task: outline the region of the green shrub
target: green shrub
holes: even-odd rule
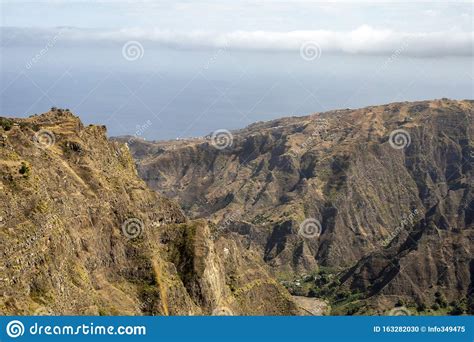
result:
[[[9,119],[4,118],[0,118],[0,125],[5,131],[9,131],[13,125],[13,121]]]
[[[21,129],[25,129],[25,128],[29,127],[29,124],[25,122],[20,122],[19,125]]]
[[[346,315],[355,315],[358,311],[359,313],[360,307],[356,304],[350,304],[350,306],[349,304],[346,312]]]
[[[439,297],[438,295],[435,301],[441,308],[445,308],[449,305],[448,304],[444,296],[440,294]],[[435,295],[436,297],[436,294]]]
[[[395,307],[398,307],[405,306],[405,304],[403,300],[401,299],[397,299],[399,300],[395,303]]]
[[[338,302],[339,301],[343,300],[349,297],[350,296],[350,292],[346,291],[342,291],[337,293],[335,298]]]
[[[418,303],[417,310],[419,312],[421,312],[426,311],[427,307],[425,303],[420,303],[419,305]]]
[[[28,177],[30,172],[30,168],[29,168],[24,161],[23,163],[22,161],[21,166],[19,170],[19,173],[25,177]]]
[[[454,301],[450,304],[452,304],[452,310],[449,311],[448,314],[453,315],[462,315],[467,310],[466,303],[461,301]]]
[[[462,315],[464,313],[464,309],[460,306],[454,306],[452,310],[448,312],[450,316],[451,315]]]

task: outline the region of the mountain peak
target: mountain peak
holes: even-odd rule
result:
[[[225,137],[203,141],[191,140],[177,142],[133,143],[129,146],[138,164],[139,173],[149,186],[180,203],[190,217],[205,217],[218,226],[225,226],[222,234],[233,236],[259,255],[276,274],[309,274],[323,268],[334,281],[321,284],[311,283],[313,293],[324,294],[331,301],[349,290],[359,293],[359,313],[383,312],[395,303],[387,299],[391,296],[409,301],[411,305],[429,307],[435,303],[435,292],[440,292],[451,301],[462,301],[469,297],[470,270],[468,263],[460,263],[459,258],[467,258],[474,221],[473,178],[473,101],[442,100],[402,102],[356,109],[335,110],[302,117],[291,117],[253,124],[244,129],[227,133]],[[456,254],[440,255],[438,251],[447,249],[456,240],[462,248]],[[283,277],[292,294],[302,294],[302,289]],[[437,272],[443,263],[456,264],[459,268]],[[333,311],[345,313],[354,304],[346,303],[347,308],[337,304]],[[453,290],[460,283],[450,284],[447,279],[461,279],[463,291]],[[416,266],[424,263],[437,266],[422,272]],[[439,286],[440,277],[447,280],[445,285]],[[304,234],[305,228],[317,234]],[[442,230],[443,238],[435,240]]]

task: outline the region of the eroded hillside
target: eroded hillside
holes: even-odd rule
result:
[[[126,145],[108,140],[104,126],[83,126],[79,119],[66,110],[55,109],[50,112],[25,119],[0,119],[0,251],[2,255],[0,263],[0,313],[17,315],[32,314],[80,314],[97,315],[112,314],[131,315],[150,314],[169,315],[230,314],[299,314],[299,310],[284,287],[271,278],[258,254],[241,246],[240,241],[214,236],[206,220],[189,221],[177,204],[148,189],[144,182],[137,176],[133,161]]]
[[[472,252],[474,237],[473,163],[474,159],[473,124],[473,101],[442,100],[397,103],[354,110],[341,110],[301,117],[286,118],[253,125],[225,136],[167,142],[148,142],[131,138],[129,144],[137,163],[140,176],[154,189],[179,202],[187,214],[194,218],[209,218],[217,234],[237,242],[258,255],[272,268],[272,272],[295,294],[328,297],[335,305],[333,314],[384,313],[395,306],[409,307],[411,311],[430,313],[448,313],[473,312],[474,261]]]

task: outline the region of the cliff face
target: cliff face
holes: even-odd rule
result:
[[[105,127],[93,126],[84,127],[78,118],[67,111],[56,110],[25,119],[12,119],[0,118],[0,251],[2,255],[0,263],[0,314],[119,314],[123,315],[156,314],[166,315],[223,314],[295,314],[299,312],[287,291],[270,277],[258,255],[241,247],[238,242],[214,234],[205,220],[189,221],[177,204],[151,191],[137,175],[131,155],[125,144],[107,141]]]
[[[473,101],[442,100],[393,104],[353,110],[344,110],[255,124],[223,137],[152,143],[127,138],[140,175],[153,191],[138,177],[130,151],[123,143],[106,139],[105,127],[85,126],[68,111],[57,110],[25,119],[0,119],[0,312],[4,314],[173,314],[184,315],[215,314],[320,314],[326,310],[324,303],[311,297],[321,297],[332,303],[332,314],[386,313],[396,305],[426,313],[474,313],[474,261],[472,253],[474,235],[473,162]],[[293,299],[281,283],[298,297]]]
[[[419,306],[419,310],[439,306],[446,308],[445,301],[472,311],[474,215],[473,185],[474,181],[473,101],[455,101],[439,100],[409,103],[397,103],[354,110],[343,110],[254,124],[242,130],[233,132],[224,145],[210,138],[154,143],[131,139],[129,144],[137,163],[140,176],[153,188],[180,203],[187,214],[194,218],[209,218],[217,228],[218,234],[238,243],[259,256],[272,268],[274,274],[283,279],[289,275],[324,270],[329,279],[310,281],[314,295],[333,295],[342,302],[342,313],[373,312],[382,312],[400,301]]]

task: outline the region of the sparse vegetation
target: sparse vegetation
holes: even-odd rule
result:
[[[467,306],[465,301],[455,301],[451,303],[451,305],[452,309],[448,312],[448,314],[453,315],[460,315],[464,314],[467,310]]]
[[[305,164],[316,170],[314,177],[300,179],[295,168],[293,185],[288,187],[288,173],[276,163],[267,178],[264,167],[257,178],[236,170],[238,153],[231,168],[220,174],[204,174],[208,167],[195,172],[191,170],[197,159],[202,167],[209,156],[200,154],[201,145],[192,151],[187,174],[176,181],[176,170],[166,173],[166,163],[159,164],[160,168],[146,170],[151,175],[164,175],[176,189],[187,189],[195,179],[220,179],[218,184],[201,193],[201,184],[193,189],[187,210],[212,209],[203,199],[195,202],[193,198],[209,198],[209,203],[231,204],[216,211],[216,215],[197,220],[186,220],[177,204],[161,199],[136,176],[131,155],[122,145],[107,143],[104,130],[96,126],[84,128],[77,119],[53,107],[56,112],[37,118],[9,121],[14,131],[25,128],[17,134],[1,132],[7,148],[0,148],[4,192],[1,199],[18,218],[11,241],[16,251],[5,250],[18,270],[31,269],[25,266],[24,259],[40,270],[46,265],[48,271],[25,297],[21,284],[39,278],[37,273],[21,273],[22,280],[11,286],[11,297],[17,298],[27,314],[36,309],[39,303],[46,306],[65,305],[70,312],[84,314],[173,314],[207,313],[215,303],[214,289],[224,289],[226,303],[242,314],[294,314],[290,294],[313,298],[299,298],[314,304],[320,299],[331,306],[331,314],[344,315],[384,314],[395,307],[416,315],[461,315],[472,312],[474,297],[462,298],[453,282],[425,284],[433,278],[422,268],[403,267],[404,279],[420,279],[421,292],[400,281],[391,282],[400,272],[391,263],[411,263],[399,250],[418,247],[419,255],[426,250],[423,239],[408,239],[410,245],[398,246],[395,240],[392,251],[384,247],[383,256],[368,250],[364,259],[347,251],[365,248],[366,236],[376,242],[378,233],[371,234],[370,219],[395,229],[399,214],[392,218],[379,194],[401,187],[400,183],[393,184],[382,164],[373,170],[372,159],[387,152],[369,137],[364,136],[361,145],[368,139],[380,148],[375,155],[370,148],[363,152],[369,159],[362,158],[360,151],[337,151],[341,156],[350,155],[350,160],[334,158],[321,161],[322,157],[333,152],[329,147],[318,150],[317,163]],[[55,149],[40,150],[28,142],[37,124],[52,128],[61,134]],[[323,234],[319,242],[297,236],[298,224],[309,215],[321,219]],[[145,229],[139,239],[123,237],[122,217],[131,215],[143,219]],[[438,250],[451,248],[454,242],[464,243],[458,233],[450,242],[450,230],[442,231],[449,244],[438,245],[438,236],[424,236],[432,246],[433,260],[435,264]],[[222,223],[207,223],[230,208],[234,211],[228,222],[242,220],[241,229],[222,229]],[[366,175],[381,189],[374,189],[357,175],[366,171],[359,165],[351,164],[354,158],[375,172]],[[346,193],[345,172],[334,173],[331,167],[353,171],[354,191]],[[248,184],[249,193],[224,200],[226,192],[237,192],[242,184]],[[417,200],[418,188],[414,182],[403,189]],[[278,274],[281,284],[289,290],[283,291],[268,274]],[[274,162],[285,147],[275,153],[273,138],[266,143],[275,154]],[[56,283],[65,288],[66,298],[55,292]],[[16,247],[26,235],[28,251]],[[470,281],[460,277],[455,281],[467,289]],[[262,259],[262,249],[269,249],[267,266]],[[17,307],[8,306],[0,312],[16,313]],[[415,253],[410,253],[417,263],[425,262]],[[258,209],[249,209],[249,201],[255,202]],[[349,223],[353,224],[353,234],[347,235]],[[168,157],[172,153],[160,148],[160,153]],[[331,201],[332,195],[338,202],[337,211]],[[456,251],[467,261],[463,248]],[[369,205],[377,215],[363,210]],[[430,192],[429,185],[420,184],[421,188]],[[334,180],[334,188],[325,184]],[[268,185],[268,191],[262,191],[264,183]],[[321,264],[340,266],[324,268]],[[22,229],[23,223],[33,228]],[[38,236],[30,239],[33,230]],[[239,209],[247,215],[242,219]],[[394,187],[384,188],[384,182]],[[404,163],[397,165],[404,171]],[[419,142],[413,137],[414,147]]]
[[[64,145],[64,150],[65,152],[69,151],[77,153],[79,153],[83,151],[83,149],[80,143],[73,141],[66,141]]]
[[[395,307],[398,307],[405,306],[405,302],[401,299],[398,299],[395,305]]]
[[[441,294],[438,290],[435,294],[436,300],[435,298],[435,302],[441,307],[439,308],[445,308],[449,305],[448,304],[443,294]]]
[[[419,312],[423,312],[427,310],[427,307],[425,303],[419,303],[417,307],[417,311]]]
[[[26,178],[28,178],[30,173],[30,169],[28,165],[24,162],[23,163],[22,161],[21,166],[18,172]]]
[[[9,131],[12,127],[13,125],[13,121],[9,119],[5,118],[0,118],[0,125],[5,131]]]

